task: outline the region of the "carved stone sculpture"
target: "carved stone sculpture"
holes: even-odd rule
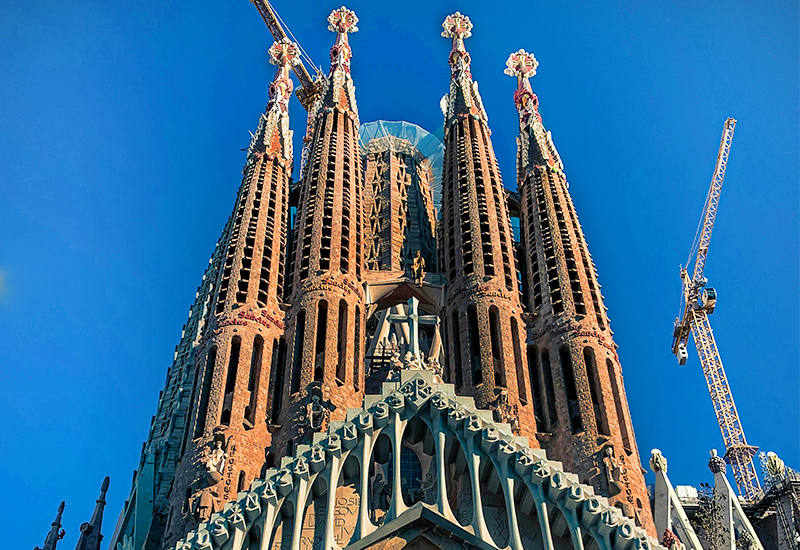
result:
[[[213,485],[220,481],[224,472],[227,460],[227,453],[222,446],[222,440],[216,439],[214,442],[214,447],[209,454],[207,461],[206,459],[207,480],[209,485]]]
[[[653,449],[651,452],[651,456],[649,464],[653,472],[663,471],[665,474],[667,471],[667,459],[661,453],[659,449]]]
[[[379,510],[388,510],[389,506],[389,496],[391,492],[391,489],[381,473],[377,473],[372,484],[370,496],[373,521],[378,521],[377,514]]]
[[[195,495],[192,500],[190,507],[194,518],[198,522],[205,522],[209,520],[212,514],[220,510],[220,502],[219,495],[215,489],[211,487],[207,487]]]
[[[621,467],[619,461],[615,456],[614,447],[609,445],[604,449],[602,461],[610,494],[615,495],[621,492],[623,488],[621,472]]]
[[[319,431],[324,429],[327,424],[327,421],[330,415],[330,411],[325,407],[318,395],[312,395],[311,398],[306,407],[306,426],[313,431]]]
[[[425,269],[425,259],[421,255],[420,250],[417,250],[411,264],[412,275],[415,281],[418,286],[422,286],[426,274]]]

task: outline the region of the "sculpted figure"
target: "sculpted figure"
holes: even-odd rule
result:
[[[420,488],[418,490],[418,498],[414,501],[420,501],[430,504],[435,503],[435,487],[436,483],[431,473],[427,473],[424,481],[417,478],[417,480],[420,484]]]
[[[604,449],[602,461],[607,481],[609,487],[609,491],[612,495],[617,494],[622,491],[623,487],[621,481],[621,466],[619,460],[615,457],[614,448],[609,445]]]
[[[420,250],[417,250],[415,255],[412,261],[411,267],[412,275],[415,280],[415,282],[418,286],[422,286],[424,280],[425,274],[425,259],[421,255]]]
[[[218,438],[214,443],[214,449],[210,452],[206,462],[207,478],[210,485],[217,483],[223,475],[227,459],[227,452],[222,447],[222,441]]]
[[[370,496],[373,521],[378,521],[377,512],[380,510],[388,510],[389,506],[389,501],[388,497],[391,490],[381,473],[377,473],[372,484]]]
[[[322,429],[329,415],[329,411],[323,406],[318,395],[313,395],[310,401],[307,405],[306,418],[306,423],[309,428],[315,431],[318,431]]]
[[[192,506],[191,506],[193,515],[196,521],[200,522],[204,522],[208,521],[213,513],[219,511],[219,497],[217,492],[213,488],[209,487],[204,489],[194,496]]]

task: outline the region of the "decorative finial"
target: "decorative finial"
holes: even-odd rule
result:
[[[343,6],[340,8],[332,11],[327,20],[329,24],[328,29],[330,31],[342,34],[358,32],[358,27],[355,25],[358,23],[358,19],[355,13]]]
[[[299,55],[299,47],[287,38],[284,38],[279,41],[275,41],[268,51],[270,64],[280,66],[292,66],[300,64]]]
[[[109,476],[106,476],[103,481],[101,487],[101,494],[99,498],[104,500],[109,487],[110,480]]]
[[[471,32],[473,25],[468,17],[457,11],[453,14],[447,16],[442,25],[444,30],[441,35],[446,38],[460,39],[461,40],[471,37]]]
[[[665,473],[667,472],[667,459],[663,455],[659,449],[652,449],[649,463],[652,471],[655,472],[661,471]]]
[[[511,76],[515,76],[519,79],[527,79],[536,74],[536,70],[539,64],[534,55],[527,52],[522,48],[516,52],[510,54],[506,62],[506,68],[504,73]]]
[[[711,457],[709,461],[708,466],[711,472],[715,474],[720,473],[725,473],[726,469],[725,460],[721,457],[718,456],[716,449],[712,449],[710,452]]]

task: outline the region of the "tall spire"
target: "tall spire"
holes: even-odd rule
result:
[[[539,103],[537,95],[533,93],[530,83],[529,78],[535,75],[539,63],[532,54],[522,49],[509,55],[504,73],[517,78],[517,89],[514,95],[514,100],[519,113],[520,125],[520,134],[518,168],[537,166],[546,166],[551,169],[563,170],[563,165],[553,143],[550,132],[544,129],[541,116],[538,109]]]
[[[451,69],[450,92],[442,98],[441,106],[445,119],[445,132],[456,115],[473,115],[481,118],[485,124],[489,121],[478,91],[478,84],[473,81],[471,71],[471,58],[464,45],[464,40],[472,35],[473,25],[469,18],[458,11],[445,18],[441,35],[446,38],[452,38],[452,49],[449,56],[449,62]]]
[[[519,112],[520,132],[518,139],[518,186],[521,202],[522,262],[530,321],[528,325],[528,353],[536,418],[543,445],[550,455],[563,462],[566,468],[586,480],[640,526],[655,534],[651,513],[623,385],[621,368],[603,303],[596,272],[571,198],[561,162],[549,132],[545,131],[538,109],[538,97],[533,93],[528,79],[535,74],[538,63],[533,55],[519,49],[508,57],[505,73],[518,78],[514,99]]]
[[[100,495],[96,501],[96,507],[89,522],[82,524],[80,528],[80,537],[76,546],[76,550],[100,550],[100,545],[103,538],[101,531],[104,508],[106,504],[105,496],[109,485],[109,478],[107,475],[102,482]]]
[[[59,540],[60,540],[64,537],[65,533],[64,529],[62,529],[61,518],[65,507],[65,503],[63,500],[58,507],[57,515],[51,525],[51,529],[46,537],[43,548],[36,547],[34,550],[56,550],[56,546]]]
[[[279,41],[274,42],[268,51],[270,64],[277,65],[276,74],[269,87],[269,98],[265,113],[261,116],[258,128],[251,142],[249,153],[249,157],[256,152],[263,153],[277,157],[282,163],[292,159],[292,132],[289,127],[288,111],[293,85],[290,75],[291,67],[299,63],[299,49],[297,45],[285,38]]]
[[[354,12],[342,6],[342,7],[332,11],[328,18],[328,30],[336,33],[336,40],[330,51],[331,65],[329,73],[322,96],[322,106],[330,108],[336,106],[353,113],[357,124],[358,116],[355,99],[355,87],[350,73],[352,53],[347,35],[358,31],[358,19]]]

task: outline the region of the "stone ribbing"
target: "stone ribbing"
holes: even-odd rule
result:
[[[569,469],[651,533],[655,533],[644,478],[624,389],[620,364],[604,307],[596,272],[570,196],[562,163],[549,133],[544,128],[538,109],[538,99],[531,89],[528,78],[533,75],[538,64],[532,55],[520,50],[509,57],[506,73],[518,78],[515,98],[520,118],[520,134],[518,138],[518,182],[521,198],[521,220],[528,303],[531,321],[527,326],[528,357],[542,446]]]

